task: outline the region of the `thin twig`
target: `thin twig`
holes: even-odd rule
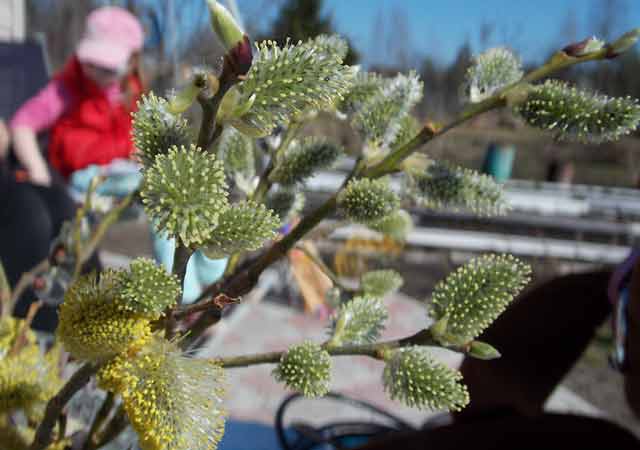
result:
[[[5,317],[11,313],[11,302],[12,294],[10,285],[8,281],[4,267],[0,259],[0,316]]]
[[[27,334],[30,330],[31,324],[37,312],[43,304],[41,301],[36,301],[30,305],[28,310],[24,321],[21,326],[18,336],[16,337],[13,345],[9,352],[9,355],[15,355],[19,353],[25,346],[28,343]]]
[[[64,407],[73,396],[77,392],[88,383],[90,379],[97,371],[98,367],[88,363],[77,370],[56,395],[49,400],[46,406],[44,418],[40,423],[37,430],[33,441],[29,450],[44,450],[52,441],[52,431],[54,426]]]
[[[470,350],[468,346],[444,346],[435,340],[428,329],[424,329],[417,333],[402,339],[392,340],[370,344],[354,345],[333,346],[328,343],[332,342],[330,341],[322,347],[332,356],[352,356],[356,355],[367,356],[378,359],[382,359],[385,353],[391,350],[403,347],[419,345],[422,346],[433,346],[446,348],[453,351],[462,353],[466,353]],[[222,367],[227,368],[247,367],[253,365],[278,363],[283,355],[286,351],[278,351],[259,354],[246,355],[215,359]]]
[[[95,435],[107,418],[114,404],[115,396],[112,392],[108,392],[107,395],[101,405],[94,418],[84,443],[82,450],[92,450],[96,448]]]
[[[138,196],[139,192],[138,190],[132,192],[125,197],[113,208],[107,213],[94,232],[87,244],[83,247],[77,262],[77,267],[82,267],[89,259],[104,237],[109,228],[116,222],[119,220],[123,212],[129,207],[133,200]],[[79,275],[78,271],[75,275]]]
[[[9,314],[13,312],[13,308],[24,292],[28,288],[32,285],[35,279],[41,274],[45,272],[49,269],[49,259],[44,259],[29,271],[22,274],[13,291],[11,299],[8,306],[9,310]]]
[[[116,411],[114,415],[97,438],[97,443],[94,448],[98,448],[102,447],[116,438],[128,425],[128,420],[124,409],[121,403]]]

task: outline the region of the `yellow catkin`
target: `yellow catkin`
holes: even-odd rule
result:
[[[151,341],[134,356],[123,354],[114,358],[99,371],[98,378],[100,387],[122,395],[125,410],[133,427],[138,432],[140,447],[144,450],[210,450],[215,449],[224,431],[225,413],[222,408],[223,386],[223,371],[217,364],[209,360],[194,359],[183,356],[176,344],[155,336]]]
[[[150,319],[140,313],[133,313],[122,308],[118,298],[118,288],[117,277],[112,273],[103,273],[101,279],[98,283],[91,278],[84,278],[75,283],[67,292],[59,311],[59,321],[57,335],[64,346],[75,358],[96,362],[105,360],[132,348],[141,347],[151,338]]]

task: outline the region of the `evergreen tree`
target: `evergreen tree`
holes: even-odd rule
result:
[[[281,46],[289,37],[293,43],[300,40],[305,41],[321,34],[330,34],[335,33],[334,26],[331,17],[322,13],[323,5],[323,0],[287,0],[282,7],[270,30],[269,35],[271,39],[276,40]],[[345,59],[344,63],[351,65],[357,62],[359,55],[353,47],[349,44],[349,51]]]

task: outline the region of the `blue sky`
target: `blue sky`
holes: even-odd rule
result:
[[[623,5],[613,24],[613,34],[617,35],[631,28],[640,27],[640,0],[619,0],[615,2],[595,0],[325,0],[325,11],[333,17],[338,31],[349,36],[363,55],[365,63],[380,62],[394,58],[388,48],[392,45],[404,46],[410,54],[410,60],[419,60],[421,55],[431,54],[442,62],[450,61],[461,44],[469,39],[474,52],[481,51],[480,30],[483,23],[494,25],[494,30],[486,45],[491,46],[502,44],[508,40],[526,61],[537,61],[545,57],[553,47],[574,38],[581,39],[594,33],[594,18],[603,16],[607,13],[602,5],[617,3]],[[276,8],[269,6],[269,0],[236,0],[241,11],[261,13],[260,23],[267,23],[275,16]],[[407,22],[407,36],[395,33],[394,22]]]

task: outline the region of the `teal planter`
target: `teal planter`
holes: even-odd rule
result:
[[[485,155],[482,172],[491,176],[499,183],[505,183],[511,176],[516,149],[514,145],[503,146],[496,144],[490,144]]]

